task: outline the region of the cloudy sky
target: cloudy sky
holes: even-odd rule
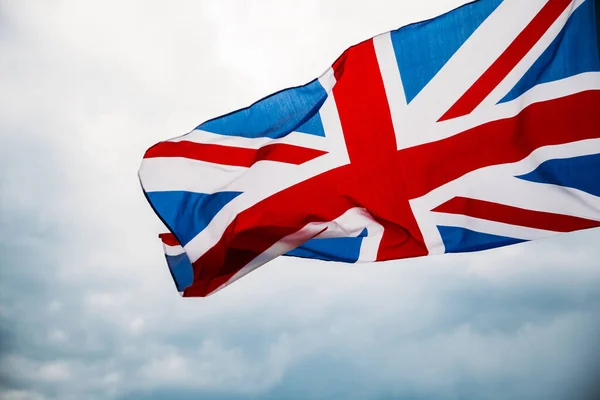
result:
[[[275,261],[208,299],[180,299],[168,274],[157,235],[163,229],[142,195],[136,174],[143,152],[155,142],[187,132],[202,121],[246,105],[278,89],[304,83],[321,74],[346,47],[374,35],[452,9],[463,1],[315,0],[123,1],[41,1],[0,0],[0,400],[171,399],[440,399],[593,399],[594,379],[600,377],[600,229],[478,254],[444,256],[366,266],[351,266],[285,259]]]

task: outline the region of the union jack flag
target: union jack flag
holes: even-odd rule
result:
[[[597,28],[597,0],[477,0],[434,19],[385,33],[347,49],[321,77],[305,85],[280,91],[246,108],[203,123],[188,134],[156,144],[147,151],[138,173],[147,199],[171,233],[161,235],[170,269],[183,296],[206,296],[222,288],[278,256],[283,255],[353,263],[390,260],[445,253],[478,251],[600,226],[600,63]]]

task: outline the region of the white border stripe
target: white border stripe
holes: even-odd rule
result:
[[[182,191],[210,194],[225,191],[241,191],[232,183],[249,169],[244,167],[228,166],[176,157],[168,158],[154,158],[144,159],[140,168],[139,175],[145,192]]]
[[[503,53],[546,4],[548,0],[504,0],[497,8],[479,27],[474,33],[457,51],[454,55],[411,102],[411,113],[417,121],[427,120],[432,122],[440,119]]]
[[[397,144],[402,142],[401,135],[406,132],[402,128],[406,120],[407,104],[403,84],[395,54],[390,32],[374,37],[373,41],[381,75],[383,80],[390,111]]]
[[[347,211],[341,216],[330,222],[310,223],[298,231],[280,240],[241,269],[232,277],[226,282],[210,294],[215,293],[275,258],[291,251],[311,239],[316,238],[326,238],[357,237],[365,228],[370,229],[369,235],[373,240],[363,252],[362,247],[358,261],[375,261],[379,243],[382,237],[383,229],[364,208],[352,208]],[[377,246],[373,245],[377,242]]]
[[[326,138],[324,137],[298,132],[293,132],[279,139],[265,138],[248,138],[217,134],[201,130],[195,130],[183,136],[168,141],[175,142],[187,141],[196,143],[209,144],[252,149],[257,149],[270,144],[286,144],[326,151]]]
[[[437,214],[434,218],[438,226],[446,226],[463,228],[482,233],[524,240],[533,240],[552,236],[558,234],[559,232],[550,231],[514,225],[456,214],[452,214],[434,213]]]
[[[208,294],[213,294],[219,291],[265,264],[273,259],[286,253],[294,249],[319,234],[323,230],[327,228],[322,225],[324,224],[316,223],[309,224],[299,231],[286,237],[272,246],[264,252],[262,253],[241,269],[237,273],[215,290]]]
[[[318,78],[319,82],[326,92],[329,94],[335,85],[336,83],[336,79],[335,77],[333,68],[330,67]]]
[[[473,112],[483,111],[487,108],[493,107],[507,94],[511,91],[541,56],[556,38],[566,25],[571,16],[585,0],[577,0],[566,8],[559,17],[545,33],[542,37],[523,59],[517,65],[507,76]]]
[[[163,243],[163,246],[165,255],[172,256],[177,256],[185,253],[185,252],[182,246],[171,246]]]
[[[358,237],[366,227],[368,233],[367,237],[363,238],[360,251],[359,256],[356,262],[371,262],[376,261],[380,243],[383,237],[384,229],[382,225],[378,223],[366,209],[362,208],[352,208],[347,211],[341,216],[327,225],[328,229],[324,232],[315,238],[343,238]]]

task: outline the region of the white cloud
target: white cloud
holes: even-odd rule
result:
[[[62,306],[62,304],[58,301],[55,300],[51,302],[50,303],[48,306],[48,312],[53,313],[58,312],[61,310]]]
[[[145,319],[142,317],[137,316],[139,317],[134,317],[130,324],[129,323],[129,328],[134,335],[143,331],[145,326]]]
[[[68,339],[68,335],[63,331],[59,329],[54,329],[49,332],[48,337],[49,340],[55,342],[63,342]]]
[[[67,364],[60,362],[54,362],[42,365],[37,372],[37,376],[38,376],[40,380],[51,382],[64,381],[68,381],[71,377],[71,372],[69,367]]]

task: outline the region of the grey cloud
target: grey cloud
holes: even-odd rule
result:
[[[114,395],[151,398],[158,393],[212,393],[217,398],[281,398],[324,398],[338,394],[350,398],[412,398],[418,395],[430,398],[483,398],[482,393],[494,388],[487,398],[503,398],[528,394],[529,398],[563,398],[560,391],[597,367],[598,297],[594,292],[600,273],[589,274],[594,265],[571,267],[571,272],[537,255],[554,248],[555,240],[528,247],[519,257],[531,260],[529,266],[509,266],[510,255],[496,250],[495,265],[467,267],[451,263],[435,266],[426,260],[374,266],[378,271],[329,264],[323,277],[319,272],[324,264],[290,265],[280,262],[248,277],[248,285],[236,284],[231,296],[188,303],[162,293],[134,292],[146,304],[142,307],[126,292],[95,293],[92,288],[72,288],[63,306],[48,302],[44,313],[33,313],[21,323],[21,340],[30,348],[16,346],[11,349],[21,354],[6,357],[3,364],[15,373],[11,380],[17,389],[43,388],[61,398],[96,392],[105,380],[114,383]],[[72,373],[81,386],[70,384],[66,391],[63,380]],[[275,285],[269,290],[261,291],[269,277]],[[499,274],[495,276],[476,276],[478,272]],[[141,315],[143,323],[134,324],[136,314]],[[326,278],[314,283],[315,275]],[[37,326],[44,326],[46,331],[35,331]],[[509,282],[500,285],[497,277]],[[570,279],[571,284],[556,284]]]

